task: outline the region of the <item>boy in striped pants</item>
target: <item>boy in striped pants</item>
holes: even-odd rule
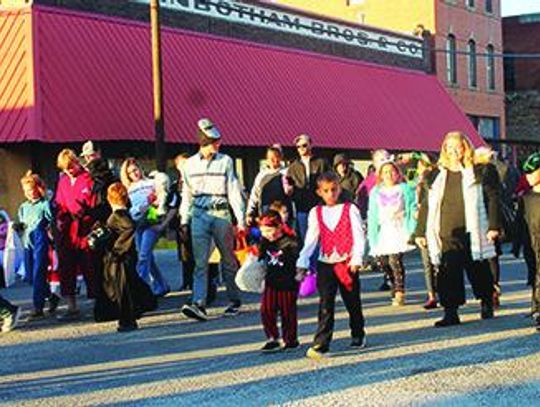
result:
[[[268,339],[267,343],[262,347],[261,352],[268,353],[283,350],[296,349],[299,345],[297,334],[297,304],[298,282],[296,278],[296,264],[299,249],[296,237],[285,229],[281,216],[277,211],[269,210],[259,219],[259,226],[263,237],[259,247],[259,259],[265,263],[267,270],[265,280],[265,285],[261,300],[261,315],[264,331]],[[281,318],[283,346],[279,342],[279,333],[277,325],[277,315],[279,311]]]

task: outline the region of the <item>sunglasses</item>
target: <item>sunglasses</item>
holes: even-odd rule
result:
[[[304,144],[299,144],[296,146],[298,149],[303,148],[307,148],[310,146],[306,143]]]

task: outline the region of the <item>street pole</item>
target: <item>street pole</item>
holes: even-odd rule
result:
[[[152,42],[152,61],[153,83],[153,93],[155,140],[155,152],[156,166],[158,171],[166,171],[165,141],[165,132],[164,123],[163,100],[162,69],[160,22],[160,7],[159,0],[150,0],[150,11]]]

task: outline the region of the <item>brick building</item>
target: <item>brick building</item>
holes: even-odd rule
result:
[[[269,0],[271,2],[333,16],[358,23],[409,33],[419,32],[419,27],[429,30],[433,35],[434,47],[436,51],[434,59],[437,76],[447,87],[448,91],[474,124],[481,135],[487,140],[504,138],[506,134],[502,59],[493,56],[502,53],[502,42],[500,0],[365,0],[361,1],[349,0],[330,0],[326,1],[304,0]]]
[[[452,130],[462,130],[472,135],[476,144],[482,143],[473,127],[431,72],[429,41],[413,36],[312,15],[249,1],[162,0],[163,77],[166,141],[169,158],[182,151],[193,152],[196,147],[196,120],[209,115],[225,134],[224,150],[236,158],[238,172],[247,187],[257,172],[266,146],[278,142],[285,146],[288,157],[293,158],[292,139],[301,132],[311,134],[320,155],[330,158],[338,151],[347,151],[353,159],[368,158],[370,149],[381,148],[393,150],[438,150],[443,135]],[[55,180],[54,158],[61,147],[70,146],[78,149],[87,138],[100,142],[107,157],[121,159],[130,155],[150,159],[153,155],[154,127],[152,109],[152,83],[148,0],[10,0],[11,8],[2,0],[0,12],[0,154],[0,204],[12,210],[20,199],[19,178],[29,166],[42,173],[52,186]]]
[[[507,118],[508,138],[513,140],[528,141],[540,143],[540,57],[528,57],[520,58],[505,58],[505,86],[507,94]],[[503,18],[503,32],[504,54],[540,55],[540,14],[529,14]]]

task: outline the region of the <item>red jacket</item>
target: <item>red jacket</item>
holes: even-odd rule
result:
[[[97,204],[97,197],[93,190],[93,180],[88,172],[84,171],[78,175],[73,183],[67,175],[61,173],[54,200],[56,212],[56,222],[58,230],[63,238],[68,238],[73,243],[77,243],[89,233],[94,221],[89,211]]]

